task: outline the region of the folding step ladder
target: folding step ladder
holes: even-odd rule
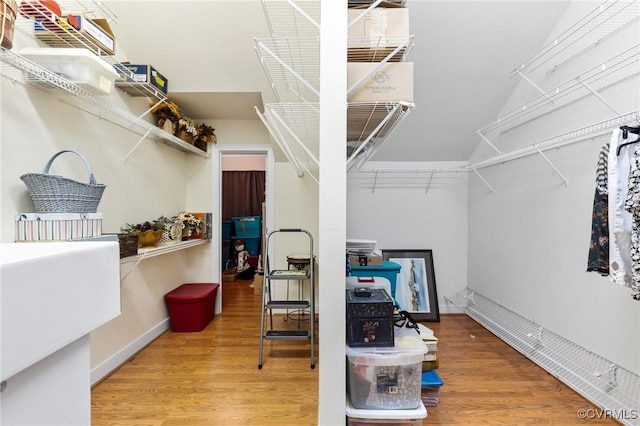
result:
[[[310,348],[311,369],[315,368],[314,356],[315,334],[315,302],[313,238],[309,231],[302,229],[277,229],[267,235],[264,254],[266,259],[264,271],[263,292],[263,306],[261,318],[258,368],[262,369],[263,359],[263,348],[264,340],[300,340],[305,341],[310,340]],[[309,240],[309,259],[311,259],[308,269],[280,270],[271,268],[271,264],[268,253],[275,236],[284,233],[305,233]],[[273,320],[273,309],[294,310],[310,310],[309,330],[280,330],[274,329]],[[308,282],[309,288],[309,300],[275,300],[272,296],[272,292],[280,281],[287,283],[292,280],[299,281],[304,285]],[[266,329],[266,317],[268,311],[269,317],[269,330]]]

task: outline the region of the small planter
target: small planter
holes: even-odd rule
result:
[[[138,235],[138,243],[139,247],[156,246],[162,237],[164,230],[148,230],[143,232],[139,231],[133,232]]]

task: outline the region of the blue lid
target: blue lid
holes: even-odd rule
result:
[[[435,370],[430,370],[422,372],[422,377],[421,386],[424,387],[430,386],[434,387],[438,387],[444,385],[441,379]]]
[[[387,270],[391,271],[395,270],[400,271],[401,265],[391,261],[383,260],[383,264],[374,266],[368,265],[370,266],[351,265],[352,270],[366,270],[370,271],[375,270]]]

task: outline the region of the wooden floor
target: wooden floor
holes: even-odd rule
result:
[[[92,389],[92,422],[93,426],[110,425],[203,425],[305,426],[317,424],[318,375],[322,365],[310,370],[309,345],[301,342],[265,341],[264,369],[257,369],[261,300],[245,280],[223,284],[224,313],[216,317],[204,331],[196,333],[166,333]],[[596,410],[594,406],[476,323],[465,315],[443,315],[440,323],[426,323],[440,340],[437,355],[440,362],[438,372],[444,383],[440,393],[440,404],[436,407],[429,407],[423,425],[518,425],[539,424],[562,425],[585,424],[617,424],[614,420],[594,418],[583,420],[578,417],[578,410]],[[277,318],[280,323],[292,327],[298,327],[298,320]]]

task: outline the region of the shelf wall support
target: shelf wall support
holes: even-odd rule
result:
[[[320,24],[317,22],[309,15],[296,4],[291,0],[287,0],[287,3],[310,23],[314,26],[319,30],[320,30]]]
[[[428,194],[431,184],[434,175],[434,171],[431,171],[427,184],[427,185],[425,189],[425,195]]]
[[[617,115],[621,114],[613,108],[601,95],[585,82],[578,79],[580,83],[581,84],[590,92],[595,96]]]
[[[489,188],[493,195],[494,193],[495,195],[495,191],[493,188],[484,178],[477,170],[476,168],[472,168],[473,172],[482,180],[485,185]]]
[[[378,175],[378,171],[376,171],[374,175],[374,181],[372,190],[372,194],[376,195],[375,194],[377,183]]]
[[[536,149],[536,151],[549,165],[563,181],[565,186],[568,186],[568,182],[566,178],[563,175],[553,164],[548,158],[540,149]]]
[[[349,170],[352,166],[353,161],[356,157],[379,131],[390,119],[393,116],[400,106],[400,104],[396,104],[394,107],[380,123],[376,127],[363,142],[359,145],[357,149],[352,153],[347,162],[347,170]]]
[[[272,113],[274,116],[280,123],[284,128],[300,146],[311,159],[319,166],[320,164],[319,160],[314,153],[309,150],[306,146],[299,138],[296,134],[276,112],[272,110]]]
[[[502,153],[489,139],[484,136],[480,130],[478,130],[477,133],[480,137],[494,149],[498,154],[502,154]]]
[[[300,165],[296,158],[290,150],[287,144],[282,140],[284,139],[281,133],[275,129],[265,116],[261,113],[257,107],[254,107],[256,112],[258,116],[265,126],[278,145],[284,152],[286,157],[290,160],[296,171],[297,177],[302,177],[304,174]]]
[[[291,67],[285,62],[277,55],[268,48],[265,44],[260,41],[256,40],[257,43],[260,48],[261,49],[270,56],[287,71],[310,90],[317,96],[319,97],[320,95],[319,91],[310,84]]]
[[[128,158],[148,136],[150,134],[151,130],[152,129],[150,129],[146,131],[146,132],[139,140],[134,146],[126,155],[123,160],[123,163],[126,163]]]

